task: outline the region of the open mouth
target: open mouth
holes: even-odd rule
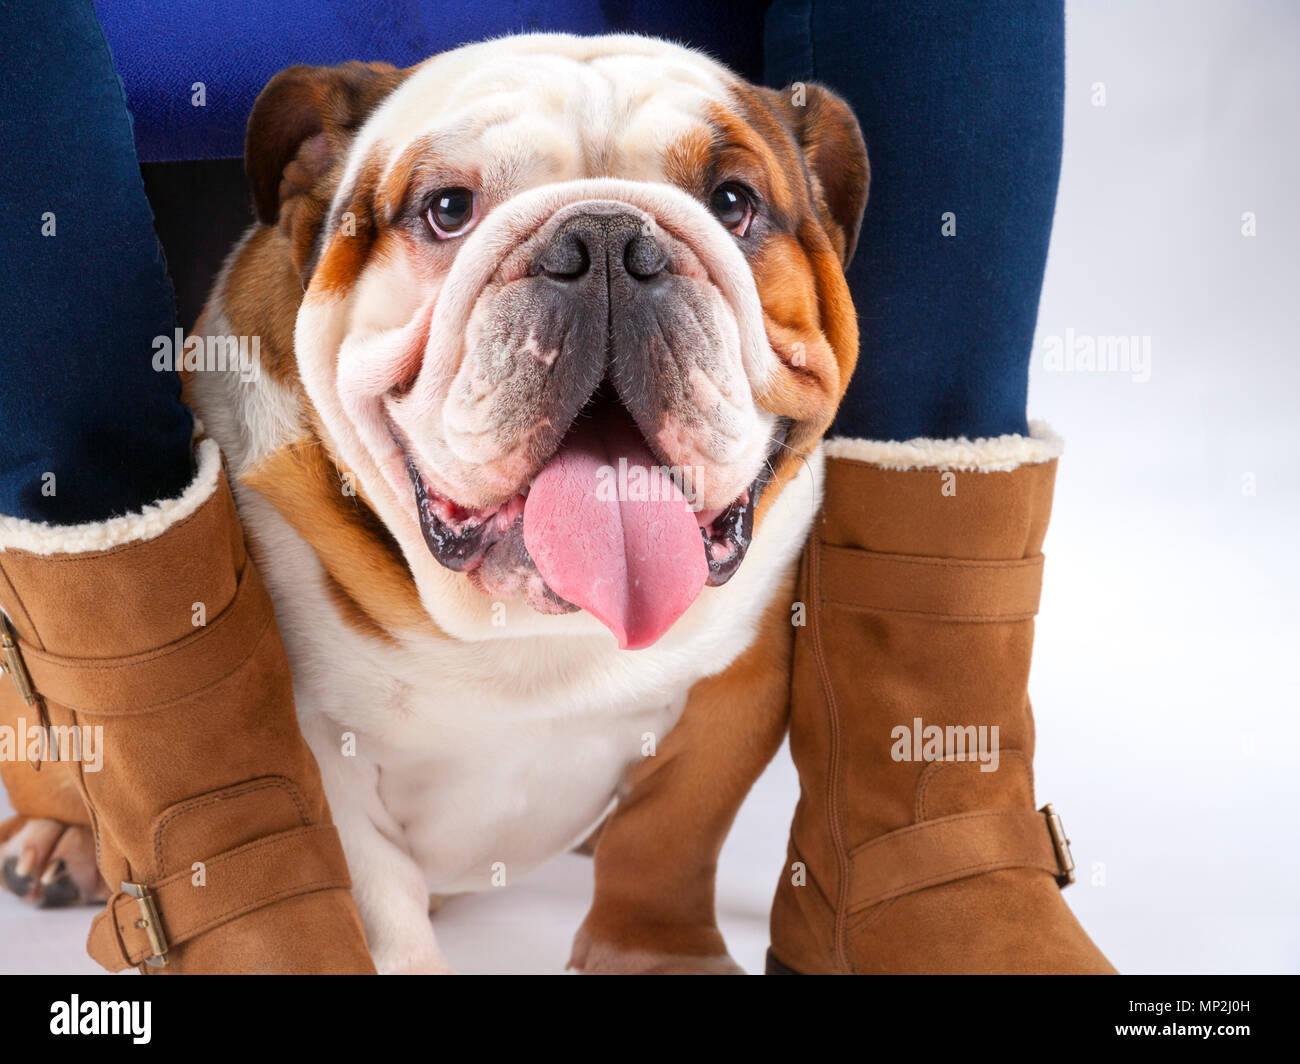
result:
[[[465,508],[432,487],[404,449],[423,537],[434,559],[449,569],[468,573],[482,591],[496,595],[521,595],[539,613],[562,613],[584,608],[609,627],[626,650],[651,645],[688,607],[703,587],[724,585],[738,569],[751,543],[755,508],[771,476],[771,462],[727,507],[700,511],[689,499],[692,478],[659,462],[630,415],[608,387],[600,387],[586,405],[552,458],[519,492],[497,508]],[[782,443],[789,425],[782,422],[768,452],[769,460]]]

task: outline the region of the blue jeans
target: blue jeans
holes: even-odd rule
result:
[[[1059,173],[1063,95],[1063,0],[914,0],[775,0],[769,6],[732,0],[729,15],[674,20],[672,4],[613,0],[529,0],[529,28],[676,32],[752,77],[777,84],[818,79],[845,95],[862,122],[873,172],[865,224],[849,277],[862,329],[861,357],[834,428],[840,434],[886,439],[1025,433],[1027,369]],[[171,335],[176,325],[170,282],[152,230],[123,93],[89,0],[52,0],[39,5],[0,2],[0,191],[9,223],[0,228],[0,259],[14,271],[4,287],[0,366],[0,513],[60,523],[100,520],[179,493],[191,477],[191,416],[180,400],[176,376],[152,371],[153,337]],[[374,0],[375,15],[404,13],[385,24],[406,29],[356,44],[371,57],[407,64],[460,41],[468,25],[435,17],[442,7],[409,0]],[[121,13],[139,0],[100,0],[108,25],[131,24],[141,39],[124,39],[124,62],[152,63],[147,31],[160,16],[133,21]],[[517,29],[518,0],[489,0],[474,7],[471,21],[479,37]],[[304,53],[262,58],[268,69],[314,58],[313,47],[335,48],[352,57],[352,42],[328,34],[324,42],[290,43]],[[160,131],[152,125],[143,141],[161,158]],[[231,48],[240,35],[233,30],[206,46]],[[247,111],[261,74],[236,108]],[[194,128],[187,123],[182,140],[192,155]],[[241,0],[225,10],[256,10],[253,0]]]
[[[1025,433],[1029,360],[1059,178],[1064,97],[1064,21],[1062,0],[912,0],[775,0],[767,13],[766,76],[772,85],[819,79],[840,92],[853,107],[863,128],[871,169],[869,200],[855,260],[847,274],[862,330],[859,363],[833,430],[840,434],[888,440]]]
[[[6,271],[0,302],[0,513],[54,523],[81,523],[131,511],[181,492],[191,478],[191,414],[181,402],[178,376],[153,371],[153,339],[174,329],[172,289],[155,237],[132,141],[130,120],[104,38],[89,2],[20,3],[0,3],[0,191],[5,222],[0,228],[0,261]]]

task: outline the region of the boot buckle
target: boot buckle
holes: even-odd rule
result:
[[[20,696],[28,707],[34,705],[37,699],[34,685],[28,672],[18,645],[16,634],[5,612],[0,611],[0,656],[3,660],[5,670],[12,679]]]
[[[141,915],[134,926],[144,931],[154,953],[143,962],[153,967],[164,967],[168,962],[167,953],[169,947],[163,931],[155,899],[146,885],[122,881],[120,891],[136,900]]]
[[[1062,821],[1051,803],[1047,803],[1040,810],[1046,819],[1059,870],[1056,879],[1058,886],[1062,889],[1075,882],[1075,865]]]

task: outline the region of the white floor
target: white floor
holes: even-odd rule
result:
[[[1066,163],[1032,376],[1031,409],[1066,434],[1031,687],[1038,712],[1037,790],[1062,813],[1083,875],[1066,895],[1100,945],[1127,972],[1300,972],[1300,682],[1296,601],[1300,586],[1300,352],[1294,320],[1300,223],[1292,198],[1300,162],[1290,109],[1300,92],[1293,56],[1300,38],[1300,11],[1286,4],[1092,0],[1070,8]],[[452,900],[436,920],[448,957],[464,972],[561,972],[590,895],[590,863],[568,855],[500,894]],[[734,954],[750,971],[761,971],[768,911],[797,785],[784,752],[763,777],[742,812],[721,860],[719,912]],[[87,912],[33,913],[0,895],[0,972],[92,972],[83,950]],[[1139,383],[1131,373],[1070,374],[1045,370],[1046,344],[1070,330],[1076,335],[1150,337],[1150,379]],[[1256,214],[1257,236],[1241,235],[1243,212]]]

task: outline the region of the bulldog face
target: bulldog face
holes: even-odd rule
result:
[[[856,327],[843,276],[867,194],[865,151],[855,122],[843,103],[816,85],[783,94],[752,87],[695,52],[646,38],[542,36],[505,39],[455,50],[404,72],[377,64],[285,71],[263,91],[250,122],[247,159],[260,215],[284,230],[306,287],[294,337],[299,371],[328,443],[419,571],[429,557],[492,600],[521,598],[543,615],[586,609],[632,649],[655,642],[709,585],[723,585],[742,563],[765,499],[827,427],[856,356]]]

